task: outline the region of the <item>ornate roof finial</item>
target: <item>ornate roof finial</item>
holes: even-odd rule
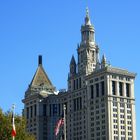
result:
[[[91,25],[89,14],[89,10],[87,6],[86,11],[85,24],[86,25]]]
[[[86,9],[86,17],[89,17],[89,10],[87,6]]]
[[[102,59],[102,63],[105,64],[106,64],[106,59],[105,54],[103,54]]]

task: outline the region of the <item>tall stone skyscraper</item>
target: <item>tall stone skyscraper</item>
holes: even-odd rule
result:
[[[123,69],[117,68],[110,65],[106,59],[105,55],[103,55],[101,61],[99,57],[99,48],[95,41],[95,32],[93,24],[91,23],[88,9],[87,9],[84,23],[81,27],[81,41],[78,46],[77,51],[78,58],[77,63],[73,55],[70,62],[70,71],[68,75],[68,89],[60,91],[57,95],[55,92],[55,88],[49,79],[43,68],[42,61],[42,56],[39,56],[39,64],[36,72],[25,94],[25,98],[23,99],[24,107],[24,115],[27,120],[27,131],[35,135],[37,140],[57,140],[61,139],[64,130],[60,129],[58,136],[54,136],[54,131],[57,121],[62,117],[63,111],[63,104],[67,105],[66,106],[66,132],[67,140],[136,140],[136,128],[135,107],[134,86],[134,82],[136,74]]]

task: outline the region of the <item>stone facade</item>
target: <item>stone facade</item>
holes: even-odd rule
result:
[[[134,82],[136,74],[125,70],[113,67],[107,63],[106,57],[103,55],[101,62],[99,56],[99,48],[95,41],[95,32],[94,27],[91,23],[89,15],[88,8],[86,12],[85,23],[81,27],[81,41],[77,49],[78,60],[77,64],[73,55],[70,64],[70,71],[68,75],[68,87],[67,91],[63,90],[56,94],[55,89],[44,70],[42,64],[42,58],[43,57],[39,56],[39,64],[36,72],[31,83],[25,93],[25,98],[23,99],[24,107],[24,115],[27,120],[27,131],[35,135],[37,140],[60,140],[62,137],[63,130],[61,129],[57,137],[54,135],[54,131],[57,121],[62,117],[63,111],[63,105],[66,104],[66,132],[67,140],[136,140],[136,128],[135,107]]]

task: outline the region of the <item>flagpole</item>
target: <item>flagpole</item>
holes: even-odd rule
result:
[[[13,104],[12,107],[13,117],[15,113],[15,104]],[[15,136],[12,136],[12,140],[15,140]],[[15,123],[14,122],[14,116],[12,119],[12,123]],[[12,124],[12,125],[13,125],[14,124]]]
[[[66,140],[66,105],[64,103],[64,140]]]

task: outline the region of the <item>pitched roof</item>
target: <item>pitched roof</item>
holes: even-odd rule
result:
[[[54,92],[54,87],[51,82],[45,71],[42,66],[43,65],[39,65],[33,78],[31,82],[30,86],[44,86],[48,88],[49,89],[53,90]]]

